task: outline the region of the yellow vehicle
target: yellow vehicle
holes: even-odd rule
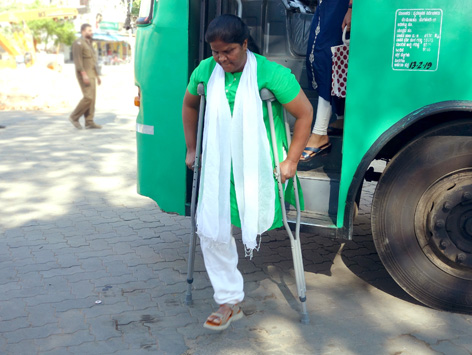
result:
[[[28,66],[34,64],[35,53],[35,49],[33,37],[25,21],[51,18],[53,19],[66,18],[74,18],[79,14],[76,8],[47,8],[45,9],[39,9],[23,11],[0,13],[0,68],[5,67],[10,67],[14,68],[19,64],[24,64]]]

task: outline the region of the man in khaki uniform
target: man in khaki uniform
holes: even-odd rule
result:
[[[101,85],[101,80],[98,74],[97,65],[97,57],[92,45],[92,41],[93,33],[91,25],[87,24],[81,25],[81,37],[74,42],[72,48],[73,57],[76,70],[76,75],[83,94],[83,97],[75,109],[71,114],[69,120],[78,129],[83,129],[78,119],[83,115],[85,118],[85,129],[98,129],[103,127],[93,122],[95,109],[96,89],[96,84]]]

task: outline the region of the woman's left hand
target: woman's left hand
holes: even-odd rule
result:
[[[295,176],[297,169],[297,163],[294,163],[294,162],[287,159],[280,163],[280,171],[281,183],[285,183],[286,180],[291,178]]]

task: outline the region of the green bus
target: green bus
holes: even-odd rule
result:
[[[300,167],[299,176],[304,194],[305,210],[302,214],[302,223],[329,230],[335,238],[353,239],[353,225],[364,181],[378,181],[372,201],[371,224],[376,249],[386,269],[401,287],[420,302],[437,309],[468,313],[472,312],[472,111],[472,46],[467,45],[472,33],[472,2],[468,0],[355,0],[353,7],[344,131],[341,135],[331,137],[332,152]],[[230,13],[240,16],[249,26],[252,39],[263,56],[291,68],[316,110],[317,93],[308,89],[305,60],[306,42],[316,0],[301,1],[310,11],[302,10],[287,0],[142,0],[137,26],[135,61],[135,78],[139,91],[139,113],[137,119],[138,173],[138,192],[155,200],[163,212],[189,215],[192,173],[185,165],[185,145],[181,116],[182,101],[190,74],[201,60],[211,55],[203,36],[208,23],[219,14]]]

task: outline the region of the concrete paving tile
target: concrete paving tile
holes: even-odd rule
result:
[[[200,337],[208,336],[209,335],[209,331],[205,328],[204,329],[203,324],[208,316],[212,313],[210,311],[204,319],[189,325],[182,327],[177,328],[177,332],[182,335],[184,339],[188,342],[188,340],[196,340]]]
[[[438,344],[433,344],[432,343],[431,348],[439,354],[444,354],[465,355],[469,355],[471,354],[470,349],[466,348],[468,347],[461,344],[462,345],[456,345],[453,340],[442,340],[437,343]]]
[[[70,283],[83,281],[85,280],[89,280],[92,282],[97,279],[104,279],[110,276],[103,268],[97,270],[93,267],[92,270],[83,270],[82,272],[70,275],[67,275],[67,279]],[[82,268],[84,268],[85,262],[86,261],[83,261]]]
[[[43,278],[44,288],[47,293],[60,293],[71,294],[71,290],[70,285],[68,282],[67,276],[57,275],[59,276],[55,276],[47,278]]]
[[[31,306],[27,306],[25,310],[28,315],[28,321],[32,327],[39,327],[46,324],[58,324],[58,319],[55,314],[55,310],[51,306],[47,304],[41,304],[43,305]]]
[[[168,354],[183,354],[189,349],[182,340],[182,336],[175,331],[176,330],[169,329],[160,332],[156,335],[157,341],[158,350]]]
[[[174,262],[180,260],[184,260],[184,256],[181,254],[179,252],[179,249],[173,249],[172,250],[160,251],[159,254],[164,261],[167,262]],[[181,247],[180,250],[184,250],[188,247]],[[184,254],[186,255],[187,253]]]
[[[3,349],[3,354],[33,354],[38,353],[39,349],[39,347],[35,344],[34,340],[25,340],[20,342],[11,344],[7,344]]]
[[[46,283],[48,279],[53,278],[59,276],[67,277],[69,275],[79,274],[83,272],[82,268],[78,265],[69,267],[60,267],[58,264],[55,268],[47,270],[43,270],[39,273],[44,279]]]
[[[125,274],[123,274],[119,276],[110,276],[99,278],[94,278],[90,281],[95,285],[96,289],[105,285],[111,285],[116,287],[119,285],[125,284],[129,282],[136,281],[137,279],[133,274],[129,273]]]
[[[34,259],[37,263],[45,263],[51,261],[55,261],[55,255],[53,251],[44,249],[38,250],[36,250],[32,248],[31,253]]]
[[[88,330],[79,330],[75,332],[70,334],[53,334],[45,338],[38,339],[34,342],[39,345],[41,353],[53,350],[57,348],[65,348],[71,346],[76,346],[85,343],[89,342],[94,341],[94,337],[90,334]]]
[[[0,275],[2,282],[1,284],[3,285],[18,281],[19,279],[17,270],[13,268],[8,268],[10,269],[4,268],[1,272],[0,270]]]
[[[58,312],[62,312],[77,309],[82,310],[89,309],[95,306],[95,301],[98,299],[94,296],[88,296],[83,298],[76,298],[66,299],[62,298],[62,300],[58,302],[50,302],[51,306]]]
[[[110,243],[110,245],[115,253],[118,254],[130,254],[134,253],[134,249],[127,243],[123,242],[119,242],[115,243]]]
[[[112,275],[119,275],[125,273],[131,273],[128,266],[123,261],[119,260],[107,261],[109,260],[103,260],[103,266],[105,267],[106,271],[110,273]]]
[[[25,316],[27,315],[25,310],[26,306],[26,304],[24,300],[19,299],[17,300],[9,300],[1,302],[0,307],[0,316],[2,321],[7,320],[11,320],[16,318]]]
[[[63,291],[61,292],[57,292],[45,293],[39,294],[33,297],[30,297],[24,300],[28,306],[35,306],[43,304],[59,304],[65,302],[71,302],[75,301],[76,297],[72,295],[69,291]]]
[[[64,347],[59,347],[61,348],[58,348],[44,352],[42,352],[42,354],[53,355],[66,355],[73,354],[68,348]]]
[[[69,248],[69,246],[66,241],[61,239],[60,241],[52,240],[48,235],[47,238],[47,244],[42,244],[41,247],[46,250],[51,250],[55,252],[55,256],[57,260],[58,253],[61,254],[63,250]]]
[[[181,283],[185,282],[186,278],[184,278],[182,274],[172,268],[165,268],[167,269],[163,269],[158,272],[158,278],[162,281],[167,285],[173,285],[177,283]]]
[[[116,354],[121,351],[123,351],[129,346],[124,343],[120,336],[119,338],[109,338],[104,341],[86,342],[79,345],[68,346],[68,350],[73,354],[80,355],[88,354],[86,355],[99,354]]]
[[[141,306],[144,304],[149,304],[152,302],[150,294],[147,292],[142,292],[140,293],[134,292],[132,293],[127,293],[125,294],[126,298],[128,304],[132,306],[133,308]]]
[[[22,246],[24,247],[20,247],[14,248],[10,247],[10,253],[12,260],[25,260],[32,259],[33,257],[31,249],[31,247],[27,246]]]
[[[4,320],[2,315],[0,325],[0,333],[3,334],[4,332],[15,331],[19,329],[31,327],[31,323],[27,316],[24,313],[23,315],[13,318],[15,319]]]
[[[89,245],[90,245],[88,241],[84,239],[69,239],[67,243],[71,248],[72,248],[85,247],[83,246],[89,247]],[[86,234],[86,232],[82,232],[81,234]]]
[[[117,324],[110,315],[102,315],[104,316],[99,316],[92,318],[87,318],[87,324],[89,327],[91,334],[95,337],[96,341],[105,341],[111,338],[121,337],[121,332],[117,328]]]
[[[10,238],[8,239],[12,238],[24,236],[24,231],[19,227],[14,227],[6,230],[4,234],[5,234],[5,237]]]
[[[160,222],[136,222],[129,226],[134,230],[136,231],[140,230],[145,229],[151,230],[150,229],[158,227],[162,225]]]
[[[72,295],[74,295],[78,297],[82,296],[87,295],[87,296],[95,292],[95,286],[88,280],[84,280],[80,281],[71,283],[68,283],[68,287]]]
[[[123,263],[129,258],[134,258],[137,256],[133,252],[124,254],[116,254],[111,251],[108,253],[102,253],[102,254],[101,258],[100,258],[104,265],[108,263],[117,262],[123,262]]]
[[[60,334],[61,332],[57,324],[46,324],[39,327],[34,327],[22,328],[12,331],[3,333],[2,336],[6,339],[7,343],[11,344],[15,343],[19,343],[25,340],[34,340],[43,339],[48,337],[54,334]]]
[[[133,307],[127,304],[128,303],[124,300],[116,302],[117,303],[109,304],[103,303],[106,300],[102,300],[102,303],[89,308],[85,308],[82,310],[85,315],[88,319],[99,316],[108,315],[114,316],[120,314],[124,312],[132,311]]]
[[[165,316],[160,318],[160,322],[156,323],[149,324],[149,327],[153,333],[153,334],[160,333],[162,329],[175,329],[187,326],[195,323],[195,320],[191,318],[189,312],[182,309],[181,308],[182,312],[177,313],[178,316],[173,315]],[[162,312],[166,312],[165,308]],[[158,309],[161,310],[161,308]]]
[[[150,334],[149,327],[145,324],[133,322],[125,325],[118,326],[119,331],[122,333],[122,339],[130,348],[139,344],[139,346],[144,345],[155,344],[156,341],[154,336]]]
[[[451,342],[457,346],[463,347],[463,348],[467,349],[468,352],[472,354],[472,338],[467,334],[465,334],[451,339]]]
[[[386,350],[390,353],[396,353],[401,352],[407,354],[419,354],[423,355],[436,354],[440,355],[441,353],[436,351],[432,349],[430,344],[424,342],[409,334],[403,334],[396,337],[391,338],[387,340],[385,346]]]
[[[85,321],[85,315],[82,311],[78,309],[70,310],[63,312],[56,312],[56,316],[58,320],[58,323],[60,328],[64,334],[71,334],[78,330],[85,330],[89,328],[88,324]]]

